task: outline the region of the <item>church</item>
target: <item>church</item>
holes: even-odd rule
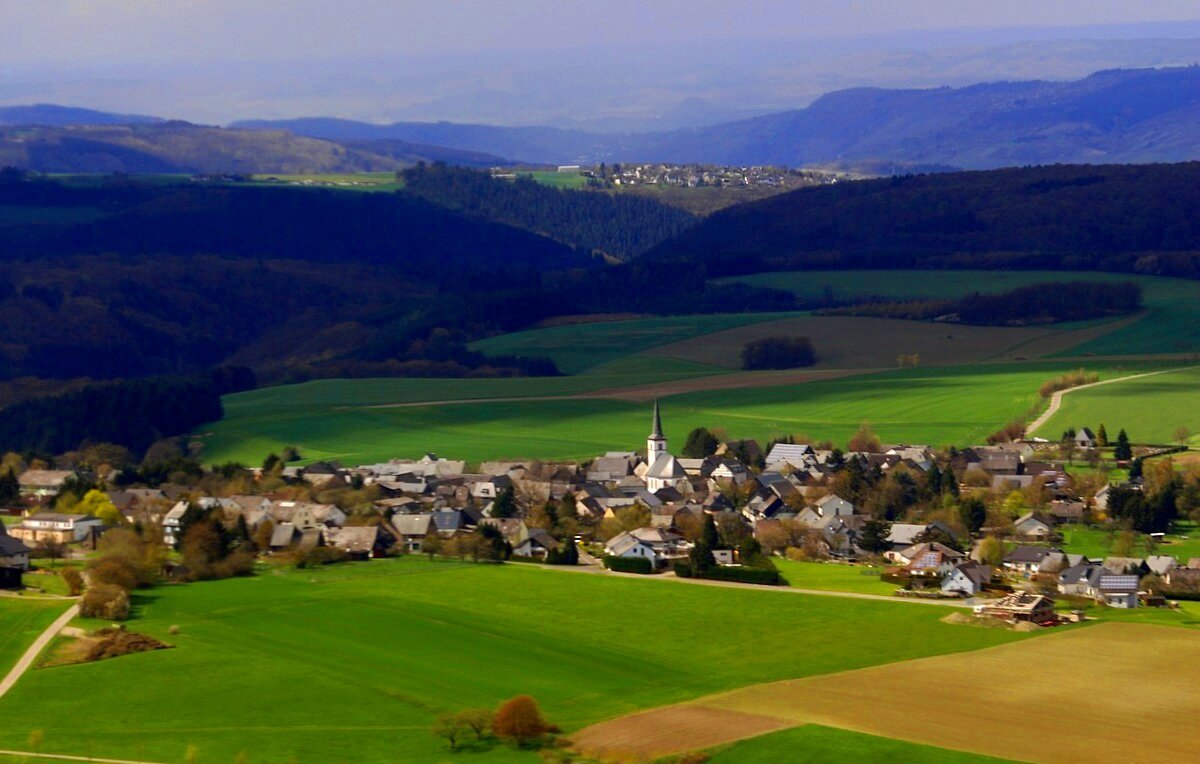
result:
[[[647,441],[647,462],[649,468],[644,477],[648,490],[653,493],[665,488],[683,489],[688,483],[687,476],[676,458],[668,452],[668,442],[662,431],[661,417],[659,403],[655,400],[651,433]]]

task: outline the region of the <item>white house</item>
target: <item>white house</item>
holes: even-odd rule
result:
[[[9,529],[10,536],[34,544],[41,541],[51,541],[61,543],[73,543],[81,541],[88,536],[93,528],[98,528],[103,525],[102,521],[95,517],[87,515],[52,513],[39,513],[26,518],[20,523]]]
[[[676,533],[657,528],[640,528],[632,531],[624,532],[611,539],[605,546],[605,554],[615,557],[649,559],[655,567],[665,567],[670,560],[684,558],[693,546]]]
[[[961,594],[968,597],[978,595],[991,578],[992,570],[990,566],[968,562],[957,565],[946,574],[941,583],[942,592]]]

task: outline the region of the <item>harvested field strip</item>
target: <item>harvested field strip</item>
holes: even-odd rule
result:
[[[814,342],[820,369],[845,369],[895,366],[897,354],[919,355],[923,366],[941,366],[1034,358],[1067,350],[1109,331],[1114,324],[1091,325],[1080,328],[1044,327],[990,327],[878,318],[831,316],[802,316],[745,325],[662,345],[648,350],[646,354],[728,368],[741,368],[740,352],[746,343],[771,336],[809,336]]]
[[[1200,729],[1193,723],[1200,711],[1200,636],[1189,630],[1119,623],[1109,623],[1061,631],[1035,640],[975,651],[902,662],[836,674],[748,687],[695,701],[692,705],[732,712],[727,723],[666,708],[596,725],[573,736],[581,750],[648,758],[694,749],[687,737],[698,733],[691,720],[704,718],[708,745],[715,726],[728,731],[727,742],[748,737],[746,718],[756,719],[755,726],[766,726],[763,716],[797,724],[819,724],[952,749],[1038,762],[1114,761],[1151,762],[1193,760],[1200,743]],[[999,720],[1019,720],[1020,734],[973,734],[969,731],[995,730]],[[652,738],[640,734],[651,727],[656,730]]]

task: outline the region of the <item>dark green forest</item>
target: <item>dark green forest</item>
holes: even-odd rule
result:
[[[559,241],[590,250],[597,250],[625,262],[696,224],[697,218],[690,213],[645,197],[621,196],[591,191],[553,189],[524,176],[512,180],[496,179],[485,173],[438,163],[413,167],[404,171],[405,191],[441,205],[544,234]]]
[[[896,177],[805,189],[720,211],[645,255],[655,261],[706,266],[711,274],[730,275],[775,270],[864,268],[1049,269],[1131,272],[1197,278],[1200,270],[1200,162],[1167,165],[1052,166]]]

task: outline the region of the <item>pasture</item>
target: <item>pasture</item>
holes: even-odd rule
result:
[[[442,712],[493,706],[520,692],[537,697],[547,717],[570,732],[603,719],[764,681],[808,676],[1026,640],[1026,634],[951,626],[940,621],[944,608],[716,587],[518,566],[476,565],[408,558],[306,570],[268,570],[255,578],[163,587],[139,596],[131,628],[171,642],[176,648],[89,664],[34,670],[0,701],[0,748],[22,750],[31,729],[43,731],[42,752],[180,762],[194,745],[196,762],[254,762],[537,761],[536,755],[503,747],[453,756],[428,733],[431,722]]]
[[[1162,543],[1152,546],[1146,534],[1137,534],[1134,548],[1129,556],[1166,555],[1175,557],[1183,564],[1193,557],[1200,557],[1200,529],[1194,521],[1176,521],[1172,532],[1165,535]],[[1112,553],[1116,530],[1105,527],[1097,527],[1078,524],[1067,524],[1060,528],[1063,536],[1062,549],[1068,553],[1083,554],[1091,558],[1103,558]]]
[[[416,458],[430,450],[446,457],[476,461],[501,458],[588,459],[607,451],[640,449],[649,427],[649,405],[612,395],[449,403],[444,405],[381,406],[379,396],[390,381],[350,380],[316,386],[313,398],[285,386],[226,396],[226,417],[199,429],[208,463],[232,461],[254,464],[286,445],[299,446],[305,460],[338,459],[350,465],[398,457]],[[663,397],[665,434],[676,444],[682,444],[690,430],[699,426],[722,429],[731,437],[761,440],[794,433],[845,444],[864,420],[887,442],[967,445],[980,442],[1006,422],[1024,414],[1041,403],[1036,391],[1042,382],[1071,368],[1069,364],[1033,364],[912,369],[770,387],[701,390]],[[1127,373],[1133,367],[1101,364],[1088,367],[1104,375]],[[373,396],[366,405],[351,404],[360,381]],[[443,380],[395,380],[433,385]],[[510,380],[514,383],[537,384],[537,380]],[[326,392],[334,402],[319,399]]]
[[[714,751],[709,764],[777,764],[784,761],[794,764],[826,764],[830,762],[852,761],[861,764],[891,764],[898,761],[907,764],[998,764],[1006,760],[917,744],[817,725],[804,725],[748,739]]]
[[[877,318],[828,316],[802,316],[744,325],[658,346],[645,352],[649,355],[733,369],[741,368],[741,352],[746,343],[772,336],[809,336],[819,357],[815,369],[842,369],[895,368],[898,354],[918,355],[922,367],[1023,360],[1051,355],[1073,347],[1107,330],[1107,326],[1061,327],[984,327]]]
[[[1031,642],[878,666],[842,673],[743,688],[684,705],[704,713],[681,713],[678,706],[599,724],[575,736],[583,750],[661,756],[691,749],[690,735],[708,735],[720,725],[720,712],[729,712],[729,734],[749,737],[739,731],[748,718],[765,727],[769,720],[796,725],[817,724],[952,750],[1038,762],[1110,761],[1149,762],[1190,760],[1200,742],[1200,729],[1191,722],[1200,711],[1200,697],[1193,690],[1200,678],[1200,634],[1188,629],[1116,623],[1064,628]],[[652,738],[638,735],[648,727],[657,731]],[[997,728],[997,720],[1005,720],[1006,733]],[[1010,734],[1013,724],[1019,725],[1020,734]],[[961,625],[967,631],[990,631]]]
[[[1114,439],[1119,429],[1124,428],[1133,442],[1164,444],[1176,442],[1176,429],[1184,427],[1189,430],[1189,442],[1195,442],[1200,433],[1200,368],[1183,368],[1166,373],[1065,393],[1059,411],[1038,430],[1042,437],[1056,437],[1067,429],[1088,426],[1095,429],[1103,422]]]
[[[1035,283],[1081,281],[1133,282],[1142,286],[1145,314],[1140,320],[1082,340],[1076,346],[1059,350],[1058,355],[1132,355],[1198,353],[1200,347],[1200,281],[1114,273],[1026,271],[816,271],[763,273],[723,280],[784,289],[810,300],[830,297],[841,300],[877,297],[886,300],[961,297],[975,292],[996,293]]]
[[[890,584],[880,580],[881,569],[867,566],[817,562],[803,562],[780,558],[773,558],[773,562],[793,588],[824,591],[845,592],[890,596],[897,588],[895,584]]]
[[[472,343],[469,348],[490,355],[519,355],[549,357],[567,374],[577,374],[658,346],[712,334],[737,327],[797,316],[789,313],[745,313],[684,316],[670,316],[595,323],[585,323],[548,327],[501,335]]]
[[[68,603],[57,601],[5,596],[0,598],[0,678],[6,675],[16,661],[20,657],[39,634],[47,627],[66,609]]]

